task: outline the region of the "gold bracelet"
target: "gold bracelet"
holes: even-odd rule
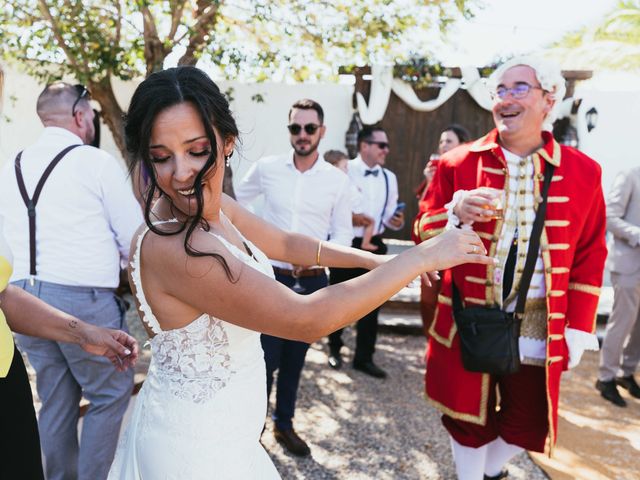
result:
[[[316,265],[320,266],[320,255],[322,247],[322,241],[319,241],[316,255]]]

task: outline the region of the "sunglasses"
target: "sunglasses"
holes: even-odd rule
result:
[[[372,145],[377,145],[379,149],[383,150],[386,149],[390,149],[390,147],[389,143],[385,142],[377,141],[365,141],[365,143]]]
[[[76,108],[79,102],[85,97],[90,96],[90,92],[89,91],[85,86],[80,84],[73,85],[76,90],[78,95],[75,101],[72,106],[72,116],[75,116],[76,112]]]
[[[321,126],[317,124],[307,124],[303,126],[299,124],[294,123],[287,126],[289,132],[293,135],[299,135],[304,127],[305,132],[309,135],[314,135]]]

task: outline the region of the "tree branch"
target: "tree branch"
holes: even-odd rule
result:
[[[168,53],[158,35],[154,17],[148,7],[145,4],[140,10],[142,14],[144,30],[143,34],[144,40],[144,55],[146,62],[146,77],[156,71],[162,70],[164,59]]]
[[[55,38],[59,46],[64,52],[70,64],[77,70],[87,75],[89,71],[87,62],[83,58],[83,66],[79,65],[76,58],[72,53],[65,41],[53,17],[47,4],[44,0],[39,0],[38,2],[40,11],[50,24]]]
[[[173,42],[174,42],[174,38],[180,25],[186,1],[187,0],[173,0],[170,2],[171,18],[171,25],[169,33],[167,38]]]
[[[198,0],[198,6],[195,13],[196,23],[185,35],[191,32],[191,36],[185,52],[182,57],[178,60],[178,65],[195,65],[196,61],[195,53],[201,50],[208,42],[208,37],[213,31],[216,24],[218,10],[222,2],[217,5],[212,5],[209,1]]]

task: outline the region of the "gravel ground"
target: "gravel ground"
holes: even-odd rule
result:
[[[346,363],[342,370],[334,371],[327,366],[326,346],[315,343],[309,351],[300,387],[295,422],[296,431],[308,442],[312,451],[312,457],[301,459],[289,454],[272,438],[270,420],[261,440],[284,479],[343,479],[347,480],[372,479],[454,479],[455,475],[447,434],[441,425],[439,412],[427,402],[423,393],[424,362],[423,357],[425,342],[421,337],[384,334],[378,337],[376,360],[390,375],[386,380],[374,379],[354,370]],[[509,466],[510,478],[535,480],[548,478],[531,460],[526,454],[521,454]],[[351,329],[347,329],[344,336],[346,345],[353,345],[354,338]],[[351,351],[346,351],[346,358],[351,359]]]

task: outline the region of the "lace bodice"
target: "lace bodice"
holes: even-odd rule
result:
[[[210,400],[231,381],[232,377],[245,368],[251,368],[257,362],[263,362],[263,355],[260,345],[258,333],[232,324],[204,313],[184,327],[170,330],[163,330],[146,300],[141,279],[140,251],[143,239],[147,232],[148,228],[139,236],[131,264],[131,276],[136,288],[136,293],[142,320],[155,335],[150,341],[152,352],[152,359],[149,369],[149,374],[176,397],[185,400],[196,403],[203,403]],[[253,257],[239,249],[222,237],[209,232],[221,241],[233,255],[248,265],[273,278],[273,270],[266,256],[247,240]]]

